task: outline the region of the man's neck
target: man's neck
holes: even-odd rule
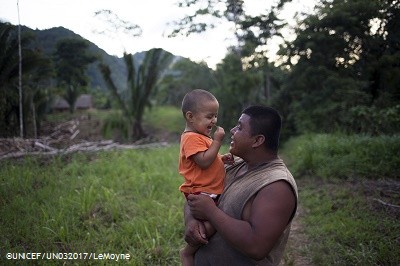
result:
[[[260,165],[264,164],[279,158],[277,154],[266,154],[263,156],[255,156],[254,159],[253,159],[246,161],[245,161],[247,165],[247,170],[251,170],[259,166]]]

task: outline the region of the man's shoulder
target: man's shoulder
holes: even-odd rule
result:
[[[260,173],[268,173],[269,175],[272,173],[276,175],[291,176],[291,174],[288,168],[282,159],[278,158],[271,161],[260,167]]]

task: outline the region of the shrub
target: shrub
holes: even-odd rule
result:
[[[285,144],[284,149],[285,154],[291,158],[291,170],[298,175],[302,175],[310,173],[325,177],[353,177],[360,176],[368,178],[384,177],[391,178],[398,178],[399,174],[398,165],[400,165],[400,136],[379,136],[375,137],[355,135],[351,136],[340,135],[314,134],[310,134],[294,138],[290,140]]]

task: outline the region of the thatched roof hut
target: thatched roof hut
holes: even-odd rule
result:
[[[92,102],[92,96],[88,94],[83,94],[79,96],[76,102],[75,107],[77,109],[85,110],[89,109],[93,107]],[[53,105],[53,109],[59,111],[69,110],[69,105],[67,101],[66,101],[62,98],[57,98]]]

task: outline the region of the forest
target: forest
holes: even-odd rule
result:
[[[32,138],[39,131],[41,122],[50,110],[51,102],[57,96],[64,98],[72,107],[78,96],[86,91],[93,94],[101,108],[115,108],[123,111],[132,128],[130,134],[135,139],[142,137],[141,129],[134,130],[134,124],[140,125],[144,108],[151,104],[180,106],[180,100],[187,91],[194,88],[205,88],[215,93],[221,104],[220,120],[223,126],[231,126],[242,109],[249,104],[265,104],[277,108],[285,120],[284,138],[309,132],[324,133],[342,132],[347,134],[392,135],[399,132],[400,123],[400,96],[399,1],[321,1],[316,7],[315,14],[308,15],[299,20],[294,30],[297,38],[280,46],[278,62],[272,62],[266,57],[265,48],[270,38],[280,35],[280,29],[286,24],[276,15],[287,1],[281,1],[270,9],[269,13],[255,17],[247,16],[241,6],[243,1],[226,1],[226,11],[212,13],[215,3],[208,6],[208,12],[219,18],[233,21],[237,30],[237,46],[231,47],[223,60],[212,70],[204,63],[194,64],[188,60],[173,60],[169,52],[148,53],[147,59],[134,64],[129,59],[132,55],[125,54],[123,66],[128,72],[124,78],[115,77],[116,73],[107,73],[110,62],[104,61],[100,55],[92,52],[87,41],[68,36],[55,44],[52,52],[36,45],[35,34],[21,34],[22,76],[19,80],[18,26],[1,23],[0,100],[0,136],[5,137],[19,136]],[[198,23],[193,19],[183,21],[172,34],[194,34],[211,26],[204,23]],[[87,72],[89,65],[101,71],[104,82],[101,86],[91,86]],[[141,82],[133,86],[128,79],[134,75]],[[199,9],[195,17],[206,15]],[[136,93],[142,97],[128,97]],[[145,79],[151,82],[143,86]],[[191,1],[193,6],[199,1]]]

